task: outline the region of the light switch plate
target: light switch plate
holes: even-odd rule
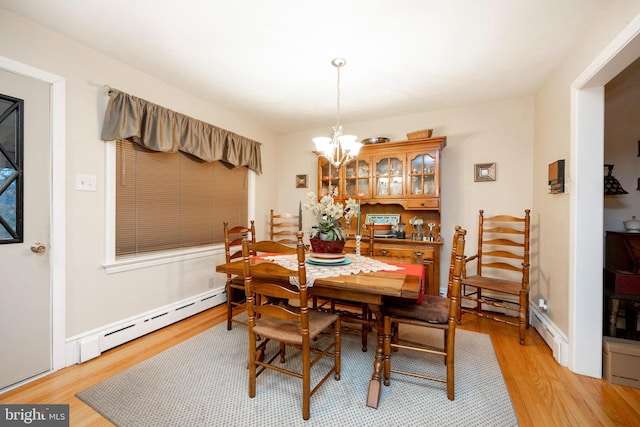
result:
[[[76,179],[76,190],[81,191],[96,191],[96,176],[92,175],[87,175],[77,174]]]

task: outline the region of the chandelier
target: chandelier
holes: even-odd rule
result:
[[[336,124],[333,128],[332,137],[320,136],[312,139],[316,146],[318,156],[326,158],[332,165],[338,169],[351,161],[358,153],[363,144],[357,141],[357,136],[353,135],[343,135],[343,129],[340,123],[340,68],[346,64],[345,58],[334,58],[331,63],[337,70],[337,117]]]

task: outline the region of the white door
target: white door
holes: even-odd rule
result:
[[[23,118],[24,130],[22,163],[24,172],[23,230],[23,243],[0,243],[0,341],[2,349],[0,355],[0,389],[50,370],[52,365],[50,251],[50,182],[51,176],[50,135],[50,87],[48,83],[0,70],[0,94],[23,100]],[[13,137],[6,129],[8,122],[0,123],[0,144],[5,150],[4,155],[0,150],[0,171],[4,170],[4,175],[0,175],[0,189],[12,166],[5,156],[17,148]],[[0,204],[15,204],[6,193],[0,196]],[[7,238],[7,232],[0,222],[0,240]],[[8,102],[0,102],[0,111],[7,107]]]

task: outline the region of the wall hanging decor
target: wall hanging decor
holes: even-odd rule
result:
[[[550,194],[564,193],[564,180],[565,160],[563,159],[549,164],[548,173],[548,184],[550,188]]]
[[[308,187],[307,182],[307,175],[305,174],[303,175],[296,175],[296,188],[306,188]]]
[[[475,170],[474,179],[475,182],[490,181],[496,181],[496,163],[482,163],[480,164],[475,164],[474,166]]]

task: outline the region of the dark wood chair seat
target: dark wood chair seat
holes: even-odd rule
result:
[[[461,278],[463,269],[465,240],[466,231],[460,227],[456,227],[453,237],[447,297],[426,295],[420,303],[411,305],[405,301],[394,299],[388,299],[382,308],[384,328],[385,351],[384,368],[384,384],[389,386],[391,373],[393,373],[445,383],[447,384],[447,396],[449,400],[454,400],[455,394],[455,383],[454,379],[455,367],[455,333],[460,307]],[[423,374],[414,368],[405,368],[406,370],[391,367],[392,359],[391,350],[407,350],[444,356],[445,363],[447,368],[446,378],[435,377]],[[444,342],[442,347],[435,347],[427,343],[403,340],[399,337],[401,324],[418,326],[425,328],[443,330]]]
[[[419,304],[412,303],[401,304],[403,303],[389,304],[385,307],[384,312],[389,315],[399,317],[415,319],[424,322],[436,324],[447,324],[450,308],[450,299],[445,297],[428,295],[425,295],[423,301]]]

